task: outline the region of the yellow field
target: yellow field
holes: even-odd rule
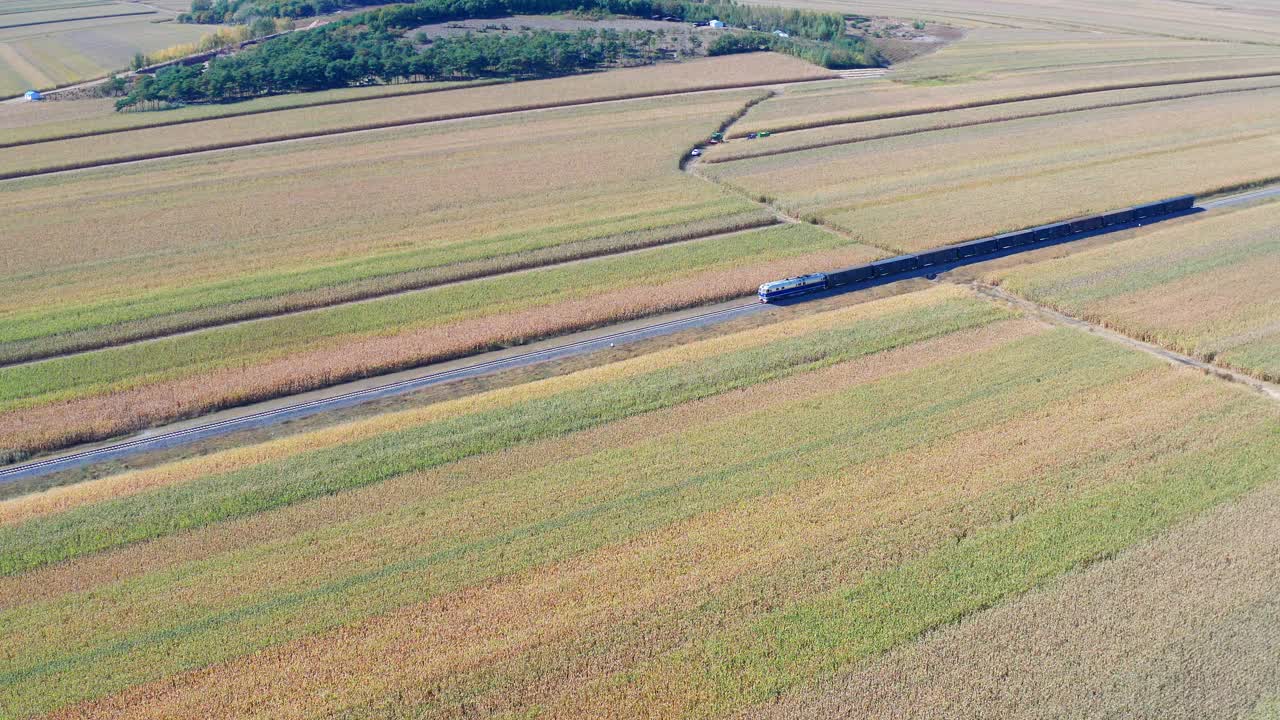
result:
[[[1250,205],[1224,205],[884,287],[766,306],[737,321],[436,388],[427,393],[0,487],[0,719],[590,719],[1214,717],[1272,718],[1280,706],[1280,402],[1266,379],[1280,382],[1280,202],[1257,195]],[[1266,1],[1095,0],[798,0],[807,7],[953,22],[968,34],[875,80],[783,81],[827,74],[788,57],[754,54],[543,81],[462,88],[361,88],[167,112],[108,115],[102,102],[0,107],[0,174],[95,162],[101,166],[0,182],[0,463],[231,408],[584,330],[750,297],[759,283],[1176,195],[1280,181],[1280,17]],[[53,20],[75,13],[71,0],[15,0]],[[731,137],[696,161],[689,153],[720,129]]]
[[[1280,279],[1276,272],[1280,249],[1276,228],[1280,220],[1280,203],[1272,202],[1259,207],[1185,219],[1166,228],[1158,227],[1125,241],[1059,259],[989,274],[986,278],[1031,299],[1133,336],[1269,380],[1280,380]]]
[[[973,586],[932,585],[934,600],[959,610],[1045,583],[1083,558],[1136,541],[1192,511],[1255,486],[1276,469],[1276,453],[1251,453],[1280,423],[1276,409],[1254,395],[1073,331],[1047,328],[956,289],[944,287],[811,315],[578,373],[448,403],[0,504],[0,627],[10,639],[0,660],[0,709],[17,718],[53,711],[57,717],[312,717],[326,714],[452,716],[466,706],[487,715],[541,708],[547,717],[579,717],[611,707],[610,717],[726,716],[778,692],[898,646],[940,621],[931,608],[861,604],[863,592],[920,592],[916,568],[943,569]],[[518,434],[503,419],[519,416]]]
[[[970,125],[1001,122],[1044,115],[1083,112],[1105,108],[1206,95],[1219,95],[1280,86],[1280,75],[1275,76],[1166,85],[1142,88],[1075,93],[1066,96],[1034,100],[1014,100],[968,108],[916,113],[876,120],[869,119],[777,133],[754,141],[734,141],[708,148],[703,161],[712,163],[778,154]],[[771,105],[763,102],[757,108]]]
[[[9,230],[3,247],[4,326],[104,306],[110,322],[325,286],[407,270],[751,211],[756,207],[678,171],[677,159],[686,148],[755,95],[738,93],[627,103],[401,129],[127,166],[46,179],[4,183],[0,197]],[[62,288],[51,305],[47,288]]]
[[[1117,33],[1154,37],[1158,41],[1167,38],[1274,44],[1280,39],[1280,21],[1275,14],[1273,5],[1265,0],[1228,0],[1212,4],[1187,3],[1176,0],[1139,0],[1117,4],[1108,0],[1071,0],[1067,2],[1046,2],[1035,0],[873,0],[851,4],[846,0],[772,0],[766,3],[801,8],[942,21],[969,28],[1026,29],[1099,33]]]
[[[205,147],[247,143],[362,128],[411,123],[632,96],[829,77],[830,72],[786,55],[754,54],[744,59],[708,58],[685,63],[629,69],[571,77],[459,90],[446,93],[400,94],[395,97],[313,107],[298,108],[248,116],[214,117],[200,122],[0,149],[0,173],[35,172],[75,164],[102,163],[143,155],[184,152]],[[215,109],[199,107],[172,112],[124,114],[125,120],[79,121],[73,126],[76,133],[137,124],[165,122],[211,115]],[[262,100],[216,108],[219,113],[254,110],[267,102]]]
[[[1280,89],[1263,90],[1181,99],[948,129],[704,166],[703,172],[752,196],[769,198],[793,214],[838,226],[863,242],[896,251],[913,251],[1185,193],[1203,193],[1274,178],[1280,175],[1274,161]],[[753,142],[762,147],[773,138]]]
[[[1002,74],[972,82],[911,84],[884,79],[868,83],[822,82],[791,89],[783,96],[754,108],[733,129],[734,137],[761,130],[789,130],[967,107],[979,104],[1017,101],[1032,98],[1140,86],[1170,85],[1171,91],[1183,83],[1227,79],[1242,76],[1280,76],[1280,54],[1261,54],[1247,59],[1207,63],[1198,60],[1174,63],[1104,65],[1071,72],[1039,72],[1019,74]],[[925,56],[922,63],[936,56]]]
[[[67,7],[52,3],[46,4],[50,9],[43,12],[27,12],[32,6],[0,8],[0,25],[19,25],[30,22],[50,21],[44,24],[0,29],[0,98],[20,95],[28,89],[45,89],[100,77],[112,72],[126,69],[135,52],[150,52],[176,44],[192,42],[211,31],[210,27],[155,21],[174,18],[177,13],[161,11],[146,15],[94,18],[98,16],[147,11],[151,8],[128,2],[112,3],[77,3],[78,7]]]

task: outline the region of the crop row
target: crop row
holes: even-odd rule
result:
[[[221,117],[254,115],[296,108],[348,103],[504,83],[509,81],[497,79],[454,81],[343,88],[333,90],[271,96],[227,104],[194,105],[163,112],[118,113],[114,111],[112,100],[61,103],[50,111],[45,107],[32,106],[23,114],[16,113],[0,122],[0,127],[7,131],[7,138],[0,142],[0,149],[98,135],[104,135],[150,127],[162,127],[200,122]]]
[[[788,225],[642,251],[573,265],[474,281],[360,303],[212,329],[191,334],[0,369],[0,395],[7,410],[0,418],[1,432],[12,449],[48,448],[94,437],[104,437],[155,422],[442,360],[504,345],[749,294],[764,279],[814,266],[857,264],[874,257],[875,253],[811,226]]]
[[[114,346],[183,332],[324,307],[470,280],[731,233],[776,224],[777,220],[768,211],[758,210],[734,215],[685,222],[678,225],[624,233],[466,261],[335,284],[316,289],[282,293],[254,300],[243,300],[201,309],[175,312],[137,320],[125,320],[102,327],[43,336],[33,340],[13,341],[0,345],[0,364],[10,364]],[[44,322],[57,322],[57,315],[43,318]],[[100,307],[93,310],[108,315],[109,309]],[[75,313],[83,323],[83,309]],[[137,308],[137,301],[127,303],[131,309]],[[9,331],[17,330],[16,324],[10,324]]]
[[[289,144],[77,174],[7,183],[0,201],[13,233],[0,242],[7,254],[0,338],[10,343],[298,292],[319,291],[357,281],[538,250],[552,246],[755,211],[753,204],[679,173],[674,158],[700,135],[756,93],[681,98],[627,106],[604,105]],[[585,127],[599,145],[586,160],[581,152]]]
[[[1160,85],[1133,90],[1113,90],[1078,93],[1041,100],[1019,100],[975,107],[907,115],[899,117],[820,126],[816,128],[772,135],[766,143],[729,143],[713,147],[704,153],[703,162],[712,163],[755,158],[813,149],[991,123],[1147,103],[1276,87],[1277,76],[1273,77],[1188,84]]]
[[[391,98],[281,109],[265,109],[249,114],[183,118],[181,122],[162,120],[153,125],[42,142],[38,144],[0,149],[0,180],[206,151],[360,131],[612,101],[629,100],[827,78],[831,73],[791,57],[767,54],[729,63],[721,57],[671,66],[616,71],[588,77],[459,89],[413,94],[400,93]]]
[[[1220,189],[1270,179],[1278,174],[1265,149],[1278,126],[1270,107],[1280,90],[1268,89],[1235,94],[1164,101],[1073,114],[1008,121],[710,165],[702,171],[753,196],[768,197],[790,213],[837,226],[863,241],[901,254],[1181,194],[1208,194]],[[1233,115],[1233,123],[1221,123],[1223,112]]]
[[[1274,620],[1274,562],[1280,530],[1280,487],[1274,482],[1110,561],[1066,577],[1042,591],[966,621],[826,685],[762,707],[750,715],[761,720],[825,718],[851,715],[867,718],[965,716],[1018,717],[1136,715],[1147,717],[1205,717],[1229,715],[1265,719],[1266,695],[1280,685],[1273,659],[1280,644],[1280,627]],[[1187,661],[1193,658],[1195,671],[1187,673]]]
[[[1113,245],[1017,269],[990,273],[987,279],[1043,304],[1148,341],[1269,380],[1280,380],[1280,331],[1275,322],[1280,313],[1280,282],[1274,270],[1280,255],[1280,243],[1275,234],[1280,202],[1254,208],[1219,213],[1148,232]]]
[[[1155,72],[1149,68],[1123,68],[1141,79],[1093,79],[1089,73],[1073,74],[1068,77],[1015,76],[982,83],[918,87],[895,85],[866,88],[856,85],[821,84],[791,92],[776,101],[753,110],[737,125],[731,137],[735,138],[763,130],[779,132],[801,130],[1030,101],[1084,95],[1101,92],[1175,86],[1244,79],[1273,78],[1280,75],[1280,65],[1264,58],[1243,65],[1239,72],[1206,73],[1201,66],[1184,73]]]
[[[279,539],[117,584],[8,611],[0,617],[20,640],[4,673],[11,710],[41,710],[150,683],[71,711],[72,716],[236,716],[253,706],[265,712],[445,715],[463,703],[489,715],[539,705],[552,717],[598,711],[603,696],[616,716],[675,715],[696,703],[718,715],[759,696],[761,685],[785,690],[819,663],[833,668],[910,639],[923,628],[1001,598],[1150,533],[1174,519],[1260,481],[1277,455],[1256,441],[1274,415],[1262,401],[1072,331],[1021,330],[1016,337],[993,335],[967,353],[940,344],[913,368],[913,343],[939,314],[972,327],[1003,315],[972,300],[949,300],[940,306],[890,314],[769,347],[737,352],[688,368],[599,387],[609,394],[689,379],[721,391],[618,435],[616,420],[548,448],[535,444],[479,457],[278,511],[274,521],[295,527]],[[314,503],[361,513],[345,524],[286,519]],[[139,496],[132,507],[172,514],[182,506]],[[188,554],[207,544],[210,526],[183,539]],[[381,447],[409,450],[416,440],[392,433]],[[729,392],[749,365],[752,387]],[[781,635],[796,641],[781,652],[766,649]],[[885,343],[907,351],[876,360]],[[261,477],[300,476],[264,466]],[[542,419],[519,405],[507,416]],[[186,486],[195,492],[216,478],[199,478]],[[387,460],[349,448],[346,457]],[[902,603],[866,602],[887,595]]]

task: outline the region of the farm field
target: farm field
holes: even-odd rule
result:
[[[218,111],[231,117],[210,117],[202,122],[150,128],[0,149],[0,174],[27,173],[170,153],[175,154],[207,148],[386,126],[627,97],[829,77],[830,72],[794,58],[773,54],[754,54],[746,61],[727,62],[722,57],[672,65],[650,66],[581,76],[456,90],[448,93],[406,93],[359,102],[289,108],[282,99],[251,101],[245,112],[279,106],[279,112],[234,116],[239,104],[224,105]],[[188,108],[175,113],[126,113],[126,117],[144,116],[140,122],[170,122],[213,114],[207,108]],[[88,132],[84,123],[76,123],[76,134]]]
[[[579,717],[609,706],[613,717],[727,716],[903,647],[922,632],[978,611],[1043,586],[1049,594],[1076,566],[1140,545],[1178,522],[1270,484],[1280,466],[1280,411],[1252,393],[1070,329],[1047,327],[955,287],[938,288],[821,312],[576,373],[355,424],[0,502],[0,632],[12,639],[0,657],[0,712],[20,718],[55,711],[57,717],[452,716],[459,712],[515,716],[537,706],[544,717]]]
[[[732,137],[763,130],[784,131],[971,107],[1093,92],[1155,86],[1177,87],[1182,84],[1245,78],[1273,78],[1280,75],[1280,57],[1279,53],[1236,61],[1182,63],[1174,65],[1159,63],[1109,66],[1066,73],[1043,72],[1003,75],[966,82],[896,82],[893,75],[871,83],[818,82],[793,89],[783,96],[754,108],[733,128]],[[954,46],[963,46],[966,40],[962,39]]]
[[[0,197],[12,229],[2,285],[9,291],[0,338],[6,343],[52,339],[55,350],[75,332],[103,333],[108,341],[150,332],[149,322],[182,329],[275,311],[324,305],[351,283],[396,285],[408,273],[428,273],[417,285],[433,284],[429,272],[465,263],[501,262],[571,243],[652,242],[688,236],[690,229],[729,230],[767,222],[758,206],[678,171],[677,158],[702,135],[760,94],[751,91],[585,107],[330,138],[4,183]],[[94,218],[93,247],[85,246],[85,216]],[[583,126],[591,128],[593,145],[583,146]],[[49,213],[50,208],[75,206],[75,212]],[[64,262],[72,247],[81,263]],[[47,288],[62,287],[51,304]],[[156,207],[150,198],[163,195],[166,204]],[[494,179],[510,180],[495,193]],[[121,285],[121,273],[138,281]]]
[[[112,113],[109,100],[0,105],[0,507],[0,719],[220,718],[449,719],[1159,718],[1280,719],[1280,239],[1280,204],[1271,188],[1240,199],[926,276],[758,306],[758,284],[1175,195],[1227,192],[1280,183],[1280,17],[1267,1],[1095,0],[787,0],[786,5],[886,16],[845,22],[908,58],[922,43],[943,48],[882,70],[833,73],[785,55],[753,53],[545,80],[359,87],[157,112]],[[137,18],[87,19],[115,5],[97,0],[14,0],[0,12],[51,23],[0,29],[0,86],[11,37],[88,25],[122,42]],[[299,403],[432,373],[430,388],[302,416]],[[161,441],[87,465],[11,466],[133,435]],[[574,28],[589,7],[545,23]],[[159,432],[201,426],[190,443]],[[183,0],[160,0],[158,14],[183,10]]]
[[[1268,77],[1157,86],[1145,88],[1091,92],[1038,100],[1009,101],[991,105],[829,125],[774,134],[757,142],[731,142],[710,147],[705,152],[702,162],[712,163],[778,154],[970,125],[1001,122],[1044,115],[1081,112],[1112,107],[1199,96],[1206,96],[1280,87],[1280,75]]]
[[[135,53],[153,51],[179,44],[194,42],[214,28],[156,21],[175,18],[176,12],[160,11],[130,2],[108,3],[71,3],[39,2],[0,6],[0,98],[20,95],[28,89],[46,89],[95,78],[126,68]],[[40,21],[39,25],[21,25]],[[149,10],[147,15],[135,14]]]
[[[987,274],[984,279],[1044,305],[1136,337],[1267,380],[1280,381],[1280,282],[1274,273],[1280,260],[1280,240],[1275,231],[1280,222],[1280,202],[1182,220],[1167,227],[1158,227],[1121,242],[1045,262]]]
[[[1273,149],[1280,90],[1268,89],[1098,109],[1087,112],[1027,118],[706,165],[698,171],[756,198],[765,197],[792,215],[829,224],[868,244],[893,252],[914,251],[1179,194],[1204,194],[1276,178]]]
[[[280,110],[383,98],[409,94],[429,93],[445,89],[479,86],[507,82],[503,80],[478,80],[474,81],[446,81],[358,87],[264,97],[226,104],[194,105],[158,112],[115,112],[113,99],[109,98],[22,104],[6,107],[0,115],[0,128],[6,131],[2,148],[80,136],[117,132],[142,127],[159,127],[211,119],[272,112]]]
[[[881,256],[880,252],[809,225],[785,225],[589,261],[585,263],[485,279],[377,300],[231,326],[0,369],[0,432],[12,453],[25,453],[111,435],[166,420],[453,357],[519,341],[751,294],[761,281],[799,273],[807,268],[860,264]]]
[[[894,77],[911,83],[964,82],[981,79],[1033,77],[1047,83],[1058,83],[1067,77],[1084,73],[1093,75],[1095,80],[1119,69],[1149,77],[1153,69],[1177,77],[1194,69],[1217,71],[1246,67],[1250,60],[1263,66],[1276,61],[1279,48],[1272,44],[1216,42],[1062,30],[1023,30],[1007,28],[974,28],[967,32],[963,42],[951,45],[898,69]]]
[[[1274,6],[1266,0],[1234,0],[1213,4],[1186,3],[1175,0],[1142,0],[1120,4],[1102,0],[1073,0],[1049,3],[1032,0],[997,0],[978,2],[971,0],[870,0],[856,4],[856,12],[866,15],[884,15],[900,18],[917,18],[956,24],[963,27],[1025,30],[1070,31],[1107,34],[1116,33],[1150,37],[1159,42],[1167,38],[1244,43],[1275,44],[1280,38],[1280,21],[1274,13]],[[849,11],[849,5],[841,0],[772,0],[768,4],[815,10]]]
[[[1066,577],[1044,590],[959,624],[841,678],[743,714],[750,718],[815,718],[972,717],[996,715],[1009,718],[1076,717],[1274,717],[1280,672],[1273,660],[1280,652],[1280,609],[1275,598],[1274,569],[1280,558],[1280,486],[1274,482],[1119,558]],[[997,647],[989,642],[994,636],[1003,639]]]

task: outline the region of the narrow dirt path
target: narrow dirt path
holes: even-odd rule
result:
[[[737,187],[704,174],[699,171],[701,157],[691,156],[691,147],[680,160],[680,169],[690,175],[713,185],[722,190],[746,199],[768,211],[782,223],[799,224],[807,222],[817,225],[853,243],[875,247],[858,239],[843,229],[825,223],[818,219],[808,221],[791,213],[775,204],[772,200],[752,195]],[[766,95],[748,102],[736,113],[720,125],[717,129],[727,139],[730,134],[729,129],[747,114],[753,107],[776,97],[786,90],[784,86],[778,90],[770,89]]]
[[[957,282],[972,288],[987,299],[1014,307],[1033,317],[1058,326],[1070,327],[1154,356],[1172,364],[1198,369],[1208,375],[1243,385],[1273,401],[1280,402],[1280,385],[1263,381],[1248,375],[1236,372],[1160,346],[1135,339],[1126,335],[1060,312],[1013,294],[1001,288],[976,281]]]

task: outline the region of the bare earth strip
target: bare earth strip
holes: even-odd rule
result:
[[[982,614],[933,635],[826,686],[744,713],[743,717],[764,719],[839,718],[1020,718],[1111,717],[1182,719],[1237,716],[1248,712],[1280,678],[1280,581],[1274,573],[1280,562],[1280,484],[1274,483],[1117,559],[1064,578],[1052,588]]]

